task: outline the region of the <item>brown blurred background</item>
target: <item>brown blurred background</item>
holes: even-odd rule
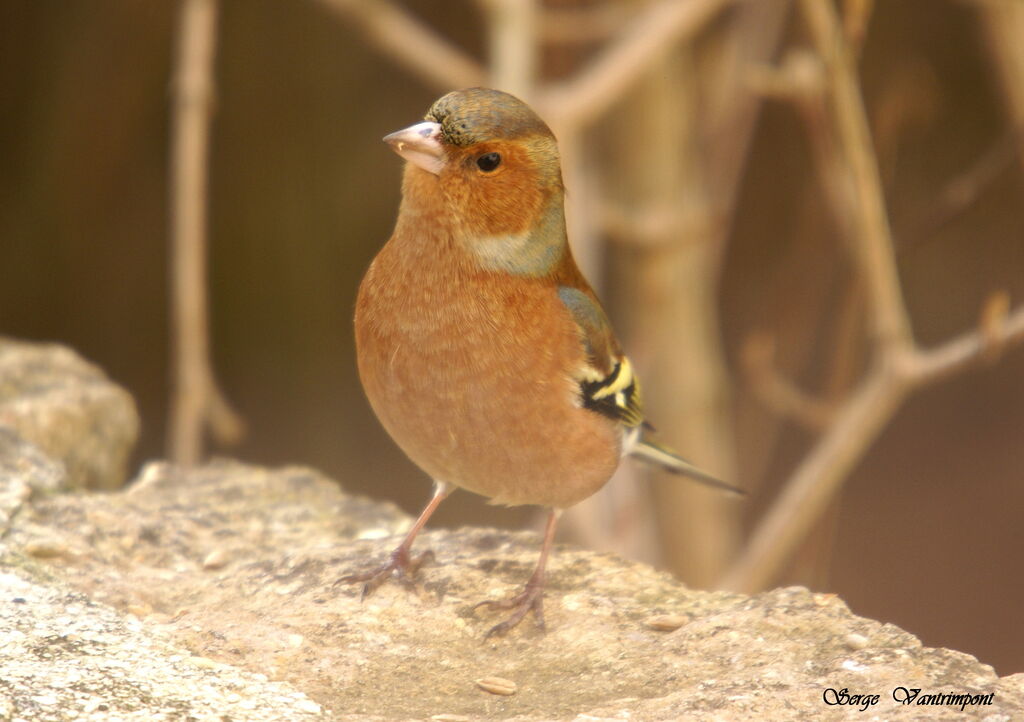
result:
[[[299,463],[321,468],[352,490],[395,501],[414,513],[428,496],[429,484],[386,437],[361,395],[353,358],[351,316],[357,281],[394,222],[401,163],[379,138],[418,119],[438,94],[366,42],[366,33],[324,2],[297,0],[226,0],[220,4],[210,165],[209,255],[213,362],[223,390],[249,425],[241,445],[211,450],[268,465]],[[123,0],[0,0],[0,334],[59,341],[79,350],[134,393],[145,423],[137,461],[164,456],[169,392],[168,178],[172,71],[178,4]],[[854,467],[840,496],[778,583],[800,583],[841,595],[855,612],[904,626],[926,642],[973,653],[1003,674],[1024,671],[1024,573],[1024,349],[1017,345],[991,363],[978,365],[912,393]],[[904,295],[918,344],[927,348],[973,329],[992,292],[1006,291],[1014,308],[1024,302],[1024,147],[1013,133],[1013,104],[982,3],[965,0],[880,0],[836,6],[869,6],[859,68],[895,242]],[[840,401],[865,369],[868,349],[853,266],[823,183],[812,120],[766,76],[751,72],[740,85],[764,93],[728,218],[714,218],[723,234],[713,264],[714,339],[720,341],[730,458],[711,464],[698,443],[679,442],[684,452],[752,490],[738,515],[750,531],[820,433],[781,414],[759,395],[743,358],[757,338],[773,338],[777,370],[809,392]],[[646,246],[623,240],[607,210],[662,191],[675,166],[685,171],[702,147],[658,140],[656,122],[637,114],[666,95],[667,128],[686,119],[672,115],[673,102],[715,95],[715,61],[724,34],[737,32],[728,9],[699,32],[683,58],[666,59],[578,135],[575,176],[591,202],[582,253],[630,350],[651,365],[634,303],[644,295]],[[645,2],[550,2],[547,7],[608,14],[586,38],[547,35],[538,59],[541,79],[571,77]],[[486,3],[415,1],[401,6],[483,64],[489,55]],[[442,505],[436,524],[523,526],[534,511],[491,508],[468,493]],[[767,41],[764,61],[778,65],[811,44],[798,9],[780,1],[779,32]],[[655,407],[669,405],[655,369],[644,387]],[[693,70],[691,95],[674,92],[681,61]],[[655,525],[638,501],[632,527]],[[689,340],[685,328],[656,350]],[[653,556],[676,570],[671,549]],[[698,405],[688,423],[702,427]]]

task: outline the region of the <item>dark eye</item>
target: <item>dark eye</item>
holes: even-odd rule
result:
[[[499,153],[491,152],[482,155],[477,158],[476,162],[481,171],[488,172],[492,172],[501,164],[501,157]]]

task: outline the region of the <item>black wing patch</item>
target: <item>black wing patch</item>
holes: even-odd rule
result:
[[[602,378],[593,380],[583,380],[579,382],[583,407],[604,415],[630,428],[637,427],[644,423],[639,385],[627,358],[623,357],[615,363],[611,373]]]

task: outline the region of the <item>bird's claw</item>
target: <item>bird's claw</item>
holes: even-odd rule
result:
[[[411,556],[406,549],[400,547],[390,554],[389,560],[378,567],[365,572],[356,573],[345,576],[336,581],[335,585],[340,584],[363,583],[360,599],[362,601],[392,576],[396,576],[402,584],[415,589],[414,577],[421,566],[426,562],[435,559],[432,551],[428,550],[416,556]]]
[[[500,610],[513,610],[511,615],[505,620],[491,627],[485,635],[485,639],[497,636],[503,636],[518,625],[532,609],[536,624],[542,633],[546,630],[543,611],[543,587],[539,585],[528,584],[522,592],[510,598],[501,600],[485,600],[474,605],[473,610],[483,607]]]

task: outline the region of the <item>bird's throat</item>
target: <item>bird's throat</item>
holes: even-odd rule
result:
[[[496,271],[534,277],[550,275],[563,259],[567,244],[562,197],[553,197],[537,223],[528,229],[515,233],[465,238],[466,249],[485,270]]]

